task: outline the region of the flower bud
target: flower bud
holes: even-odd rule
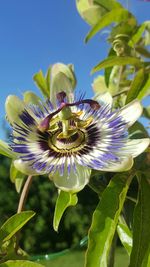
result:
[[[53,65],[51,71],[51,85],[50,98],[53,104],[56,105],[56,95],[60,92],[65,91],[68,98],[67,101],[68,102],[72,102],[72,99],[69,101],[69,97],[70,99],[72,96],[73,91],[76,85],[76,79],[75,74],[74,74],[72,65],[66,65],[61,63],[57,63]]]
[[[95,25],[106,12],[106,9],[105,9],[99,5],[95,4],[93,0],[76,0],[76,3],[77,9],[82,18],[90,25],[92,26]]]

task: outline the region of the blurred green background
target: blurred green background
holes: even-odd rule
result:
[[[35,177],[31,186],[25,208],[28,210],[33,210],[36,212],[36,216],[22,229],[21,234],[21,247],[30,254],[49,253],[58,251],[75,245],[79,243],[81,239],[86,236],[89,228],[92,214],[98,202],[98,198],[96,194],[88,187],[84,190],[78,194],[79,201],[76,207],[71,207],[67,209],[60,224],[59,233],[56,233],[53,229],[53,221],[54,209],[57,196],[57,189],[53,184],[48,178],[43,176]],[[10,160],[7,158],[0,155],[0,215],[0,225],[12,215],[16,212],[18,204],[19,198],[19,194],[16,192],[14,184],[10,181],[9,176]]]

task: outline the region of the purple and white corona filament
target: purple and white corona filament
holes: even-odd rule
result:
[[[80,190],[88,183],[92,169],[106,171],[125,171],[131,168],[133,163],[133,158],[143,152],[149,144],[149,138],[142,139],[130,140],[128,136],[128,127],[132,125],[138,118],[141,114],[142,110],[140,103],[136,100],[121,109],[112,112],[110,104],[96,102],[98,101],[88,99],[69,102],[65,92],[61,92],[57,94],[57,101],[58,105],[55,109],[49,99],[45,104],[33,105],[27,105],[20,100],[16,96],[9,96],[5,105],[7,105],[11,98],[15,97],[20,102],[19,106],[19,110],[15,110],[16,119],[10,120],[13,128],[13,138],[11,144],[11,150],[16,153],[16,158],[14,162],[16,168],[27,174],[39,175],[44,174],[48,174],[54,182],[56,186],[62,190],[75,192]],[[9,119],[11,115],[7,114]]]

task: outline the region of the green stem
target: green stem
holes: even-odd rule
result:
[[[24,209],[25,204],[29,190],[30,187],[32,182],[32,177],[33,176],[29,175],[24,185],[20,198],[18,206],[17,213],[19,213],[23,211]],[[20,232],[17,232],[16,237],[16,241],[15,248],[16,254],[17,254],[19,247]]]
[[[33,176],[29,175],[24,185],[20,198],[19,202],[18,207],[17,213],[19,213],[24,210],[25,203],[26,201],[30,186],[31,186],[32,181],[32,177]]]
[[[118,76],[117,89],[118,92],[120,89],[120,83],[122,79],[122,75],[125,69],[125,66],[120,66]]]

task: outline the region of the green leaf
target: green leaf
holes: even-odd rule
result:
[[[149,137],[149,135],[144,126],[138,121],[136,121],[129,129],[129,135],[130,133],[129,137],[130,139],[134,139],[147,138]]]
[[[148,267],[147,262],[144,265],[143,263],[145,260],[149,251],[150,239],[150,184],[149,175],[148,177],[143,173],[138,173],[139,186],[138,201],[138,202],[135,208],[133,222],[133,247],[131,255],[130,267]]]
[[[9,145],[5,142],[1,140],[0,141],[0,154],[1,154],[10,158],[15,158],[15,153],[12,151],[11,150],[9,147]]]
[[[143,109],[143,114],[142,115],[148,119],[150,119],[150,106],[146,107]]]
[[[58,196],[55,208],[54,218],[53,223],[53,227],[55,231],[58,231],[59,224],[64,212],[67,208],[67,207],[71,206],[75,206],[77,204],[78,198],[77,200],[77,196],[76,194],[72,194],[68,192],[60,191],[59,195]]]
[[[101,6],[102,6],[108,10],[112,10],[114,8],[118,8],[123,6],[118,2],[115,0],[106,0],[108,1],[104,0],[94,0],[94,3],[99,4]]]
[[[101,30],[114,22],[119,22],[123,21],[127,19],[129,15],[129,13],[126,9],[120,8],[116,8],[112,10],[104,15],[99,21],[95,26],[94,24],[94,26],[87,35],[85,39],[85,42],[87,42],[96,34]]]
[[[126,104],[127,104],[136,98],[138,98],[138,96],[141,90],[141,88],[143,84],[145,76],[144,74],[144,70],[143,68],[139,70],[136,75],[132,83],[129,91],[128,92],[126,100]]]
[[[138,99],[141,100],[145,97],[150,94],[150,75],[148,75],[147,78],[145,76],[145,82],[142,87],[138,95]]]
[[[142,65],[142,63],[139,59],[135,57],[121,56],[111,56],[113,57],[106,58],[106,59],[102,61],[98,64],[92,69],[92,73],[93,73],[102,69],[105,68],[111,67],[117,65],[122,65],[120,66],[127,65],[133,65],[138,66]]]
[[[35,212],[31,211],[25,211],[14,215],[7,220],[1,227],[0,230],[0,242],[4,242],[7,241],[13,236],[31,219],[35,214]]]
[[[122,221],[118,223],[117,228],[118,235],[120,239],[121,242],[126,250],[129,256],[131,254],[132,246],[132,234],[130,230],[125,222],[126,221]]]
[[[13,161],[10,168],[10,178],[13,183],[15,183],[16,191],[19,193],[21,189],[25,176],[25,175],[15,168]]]
[[[41,70],[33,76],[33,79],[38,87],[39,87],[41,91],[46,98],[49,98],[50,94],[49,87],[47,84],[47,80],[44,76],[42,71]]]
[[[5,262],[0,264],[0,267],[41,267],[45,266],[38,263],[24,260],[10,260]]]
[[[107,187],[102,194],[101,199],[93,215],[91,227],[89,231],[89,240],[88,249],[86,255],[86,262],[85,267],[98,267],[100,266],[107,267],[107,260],[111,245],[117,225],[120,213],[121,213],[126,196],[129,186],[133,177],[135,173],[126,172],[121,174],[116,174],[111,180]]]
[[[150,52],[145,48],[141,46],[136,46],[135,49],[138,53],[145,57],[150,58]]]
[[[149,244],[149,248],[148,248],[144,258],[143,260],[142,267],[149,267],[150,265],[150,246]]]
[[[132,36],[130,41],[129,44],[130,46],[134,47],[134,43],[135,44],[139,41],[142,36],[143,32],[144,32],[147,25],[148,21],[146,21],[140,25],[137,29],[136,33]]]

